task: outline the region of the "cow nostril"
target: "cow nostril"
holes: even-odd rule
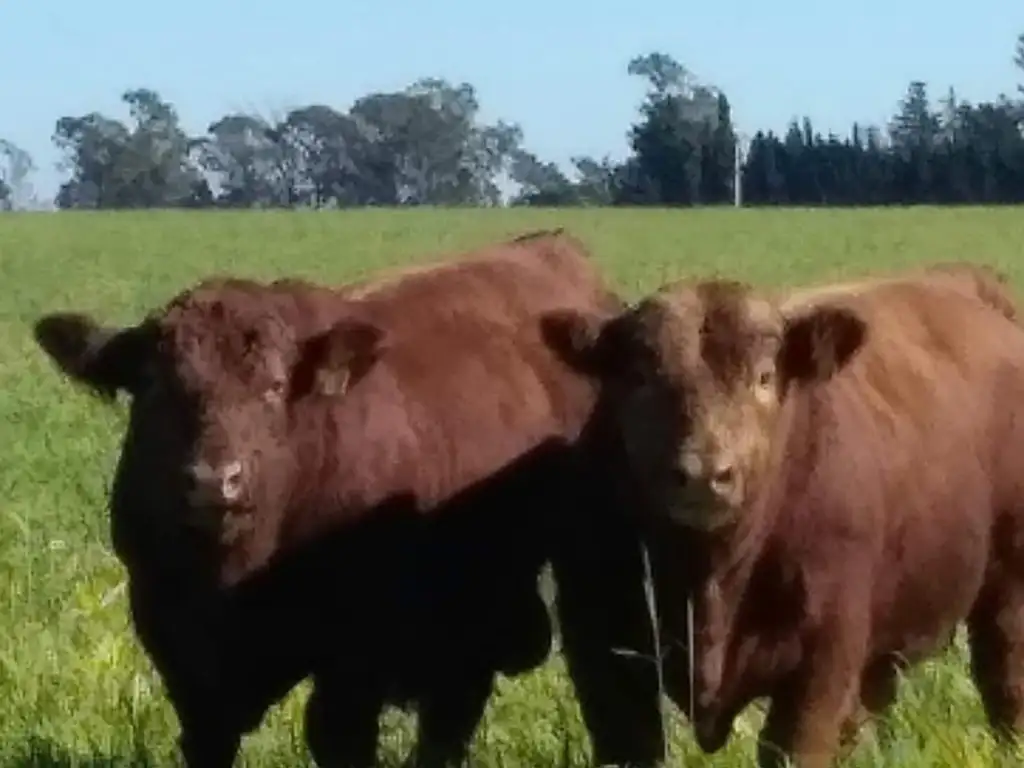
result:
[[[234,461],[224,466],[221,473],[221,481],[223,494],[226,500],[234,500],[239,496],[242,488],[243,472],[242,462]]]
[[[718,490],[730,488],[734,481],[734,471],[732,466],[727,466],[717,469],[711,479],[712,486]]]

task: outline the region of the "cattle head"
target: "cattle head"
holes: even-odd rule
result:
[[[613,410],[633,474],[642,490],[675,520],[702,530],[731,524],[756,494],[758,479],[767,466],[784,400],[793,388],[825,381],[848,362],[865,339],[866,325],[852,310],[826,305],[787,308],[735,281],[673,282],[612,319],[588,317],[569,309],[549,314],[542,320],[547,341],[568,364],[601,380],[607,403]]]
[[[265,507],[280,508],[291,492],[297,458],[289,438],[300,402],[312,396],[342,396],[371,366],[384,345],[383,331],[352,313],[320,322],[296,300],[301,289],[282,282],[277,288],[243,280],[208,280],[187,291],[136,326],[120,329],[101,328],[86,316],[68,313],[47,315],[35,323],[36,340],[65,374],[109,400],[122,390],[131,396],[131,415],[122,462],[134,462],[149,495],[180,499],[191,523],[229,541],[252,523],[252,513]]]

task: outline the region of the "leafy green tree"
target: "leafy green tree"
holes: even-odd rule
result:
[[[1024,33],[1021,33],[1018,37],[1016,43],[1014,61],[1015,65],[1021,73],[1021,77],[1024,78]],[[1019,94],[1024,95],[1024,80],[1017,86]]]
[[[555,163],[541,161],[533,153],[520,149],[514,154],[510,171],[511,180],[520,188],[510,201],[512,205],[527,205],[551,207],[577,205],[580,201],[577,188]]]
[[[76,117],[62,117],[57,122],[53,140],[64,155],[64,165],[71,173],[71,178],[63,184],[56,198],[59,208],[130,208],[171,207],[202,204],[208,197],[203,177],[190,158],[191,141],[181,128],[176,110],[154,91],[142,88],[125,92],[121,99],[128,107],[133,124],[130,128],[120,121],[94,112]]]
[[[575,156],[565,169],[530,152],[518,125],[501,120],[488,124],[480,120],[480,104],[473,85],[425,77],[398,91],[367,93],[345,109],[323,104],[301,105],[275,118],[234,112],[215,120],[201,136],[189,137],[181,128],[175,107],[144,87],[122,94],[130,118],[122,121],[96,112],[58,119],[53,137],[70,175],[56,198],[61,208],[115,208],[213,205],[239,207],[325,207],[419,205],[493,206],[502,203],[501,182],[508,178],[517,189],[509,201],[512,205],[711,205],[732,203],[737,141],[729,98],[713,85],[702,82],[667,53],[656,51],[630,59],[625,72],[647,83],[637,117],[627,132],[629,154],[623,162]],[[1002,95],[975,105],[961,100],[951,88],[933,110],[926,81],[911,81],[887,127],[853,125],[847,137],[819,134],[807,116],[794,119],[782,135],[756,130],[740,173],[744,205],[882,205],[916,203],[964,204],[1024,202],[1024,81],[1013,100]],[[32,159],[9,145],[0,144],[0,207],[25,204]],[[1024,78],[1024,33],[1016,39],[1014,61]]]
[[[261,117],[245,114],[230,114],[209,125],[208,136],[193,142],[193,149],[200,165],[209,176],[218,204],[230,207],[284,207],[295,202],[295,195],[289,184],[285,169],[287,164],[285,145],[279,140],[276,127]]]
[[[630,130],[630,142],[635,160],[634,198],[662,205],[692,205],[700,202],[702,145],[708,138],[709,128],[714,129],[718,118],[718,95],[713,89],[696,83],[684,66],[666,53],[655,52],[632,58],[627,69],[628,74],[648,80],[647,94],[640,106],[640,119]]]
[[[375,93],[358,99],[349,112],[368,140],[360,143],[350,156],[355,167],[363,169],[359,176],[367,179],[372,202],[387,204],[494,205],[501,199],[496,179],[501,172],[509,170],[513,154],[523,138],[517,125],[501,122],[489,126],[477,123],[479,105],[474,88],[466,82],[456,86],[439,79],[422,79],[398,93]]]
[[[30,205],[34,199],[29,178],[36,168],[30,154],[13,143],[0,138],[0,210],[9,210]]]

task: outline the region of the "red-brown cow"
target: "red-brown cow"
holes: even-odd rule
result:
[[[490,693],[495,673],[517,674],[541,663],[550,651],[550,621],[536,588],[539,568],[550,557],[559,581],[558,607],[566,651],[599,761],[650,764],[663,751],[654,698],[654,669],[614,654],[615,646],[644,648],[649,630],[631,613],[643,611],[638,554],[619,531],[625,516],[618,513],[573,448],[594,404],[595,386],[560,362],[540,337],[538,314],[562,306],[609,317],[621,308],[579,242],[558,231],[520,237],[448,262],[331,290],[291,279],[267,286],[244,280],[208,279],[135,326],[113,331],[78,315],[50,315],[36,325],[37,341],[68,375],[109,397],[121,389],[131,394],[131,415],[110,499],[114,547],[129,571],[133,625],[166,683],[182,727],[181,747],[189,766],[231,766],[242,734],[257,727],[266,709],[309,673],[315,685],[306,713],[307,743],[320,766],[374,765],[378,715],[384,703],[414,703],[419,710],[418,765],[441,765],[462,758]],[[624,718],[612,718],[621,700],[638,702]],[[592,522],[581,537],[573,536],[583,518]]]
[[[694,725],[702,748],[714,752],[726,743],[734,718],[757,696],[771,699],[760,748],[761,765],[774,765],[781,752],[805,768],[830,765],[844,736],[852,736],[862,710],[879,712],[894,698],[898,667],[933,653],[965,618],[969,631],[973,675],[993,727],[1002,734],[1024,727],[1024,365],[1024,332],[1012,319],[1017,311],[1003,280],[992,271],[964,264],[793,295],[780,303],[736,281],[685,281],[668,285],[611,321],[591,320],[574,312],[555,313],[544,321],[550,342],[572,363],[604,380],[629,470],[631,495],[644,514],[665,633],[685,643],[683,606],[692,593],[697,621]],[[688,710],[688,664],[666,661],[669,693]]]

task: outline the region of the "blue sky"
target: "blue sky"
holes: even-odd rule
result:
[[[34,180],[38,191],[50,196],[60,181],[51,135],[58,116],[98,110],[124,118],[118,95],[130,87],[151,86],[177,105],[186,128],[196,133],[228,110],[254,109],[264,113],[314,101],[344,107],[368,91],[397,89],[424,75],[471,81],[477,88],[485,119],[517,120],[525,130],[527,146],[544,158],[563,162],[576,153],[622,157],[626,151],[624,134],[643,92],[643,82],[626,74],[626,63],[634,55],[658,49],[671,54],[701,78],[726,90],[741,131],[783,127],[793,115],[810,114],[818,129],[846,133],[853,120],[884,123],[912,77],[928,81],[936,98],[952,84],[962,97],[977,101],[1014,91],[1018,78],[1011,61],[1016,34],[1024,29],[1024,3],[1020,0],[982,0],[944,5],[922,0],[862,0],[858,3],[787,0],[700,3],[663,0],[629,3],[606,0],[527,0],[506,4],[464,0],[333,2],[326,0],[174,0],[150,5],[141,0],[7,0],[0,4],[0,135],[31,151],[40,169]]]

